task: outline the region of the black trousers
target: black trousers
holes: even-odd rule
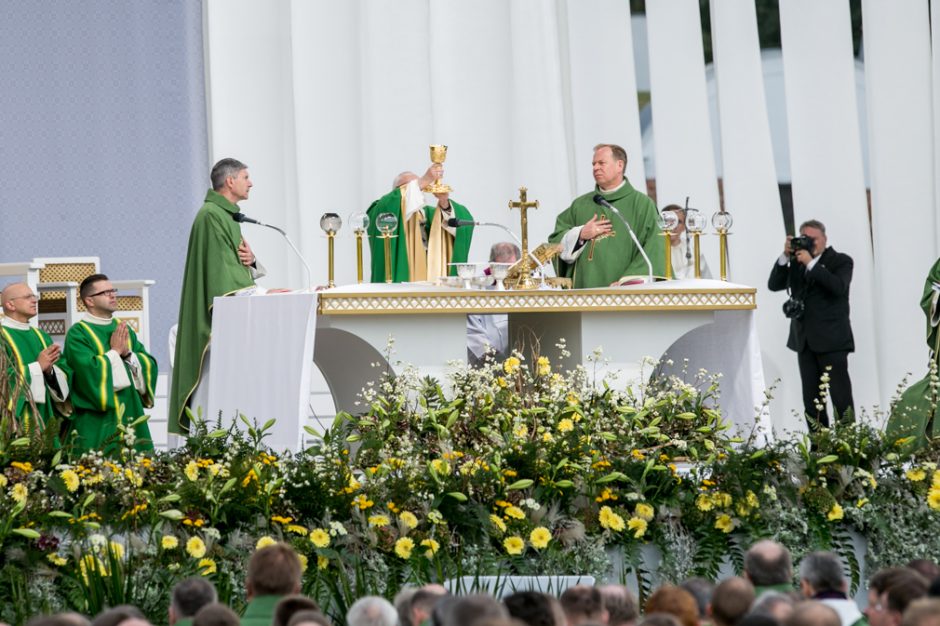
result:
[[[810,429],[815,430],[817,426],[830,427],[829,416],[825,403],[820,411],[816,405],[819,399],[821,378],[829,366],[829,395],[838,421],[854,421],[854,405],[851,382],[849,377],[847,359],[849,353],[845,351],[818,353],[808,349],[798,352],[798,361],[801,378],[804,409]],[[846,413],[851,410],[851,417],[847,418]]]

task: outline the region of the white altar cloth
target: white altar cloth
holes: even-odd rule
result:
[[[271,419],[277,419],[264,442],[275,450],[299,451],[303,437],[303,426],[309,413],[311,370],[315,339],[316,293],[280,293],[254,296],[214,298],[211,344],[212,362],[210,369],[207,418],[214,422],[220,411],[224,425],[234,420],[243,431],[246,427],[236,416],[241,414],[261,425]]]

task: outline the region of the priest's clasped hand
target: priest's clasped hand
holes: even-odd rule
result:
[[[121,321],[110,337],[110,347],[115,351],[123,358],[125,358],[130,355],[131,351],[129,345],[129,333],[126,322]]]
[[[589,221],[582,226],[579,237],[583,241],[592,240],[602,235],[609,234],[612,230],[612,225],[609,219],[602,215],[595,214]]]
[[[61,355],[61,350],[60,346],[56,344],[52,344],[40,352],[36,359],[44,373],[50,373],[54,364],[57,362]]]
[[[246,266],[252,266],[256,263],[256,258],[247,241],[243,239],[239,245],[237,252],[241,263]]]

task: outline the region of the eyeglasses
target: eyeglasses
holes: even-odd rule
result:
[[[27,299],[32,300],[39,300],[40,296],[36,294],[27,294],[29,295],[17,296],[19,297],[10,298],[9,300]]]
[[[112,295],[116,295],[118,292],[118,290],[113,288],[111,289],[105,290],[92,294],[86,297],[97,297],[103,295],[111,296]]]

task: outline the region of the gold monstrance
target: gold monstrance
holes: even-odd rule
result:
[[[447,145],[434,144],[429,146],[430,150],[430,159],[434,164],[441,165],[446,161]],[[452,193],[452,188],[445,183],[439,178],[422,190],[430,194]]]
[[[532,272],[535,268],[531,261],[528,249],[527,216],[527,210],[530,208],[538,208],[540,202],[527,200],[527,187],[519,187],[519,201],[510,201],[508,205],[510,209],[516,208],[520,209],[521,219],[521,236],[522,246],[520,263],[523,271],[524,280],[519,284],[519,288],[526,289],[534,289],[539,285],[532,278]]]

